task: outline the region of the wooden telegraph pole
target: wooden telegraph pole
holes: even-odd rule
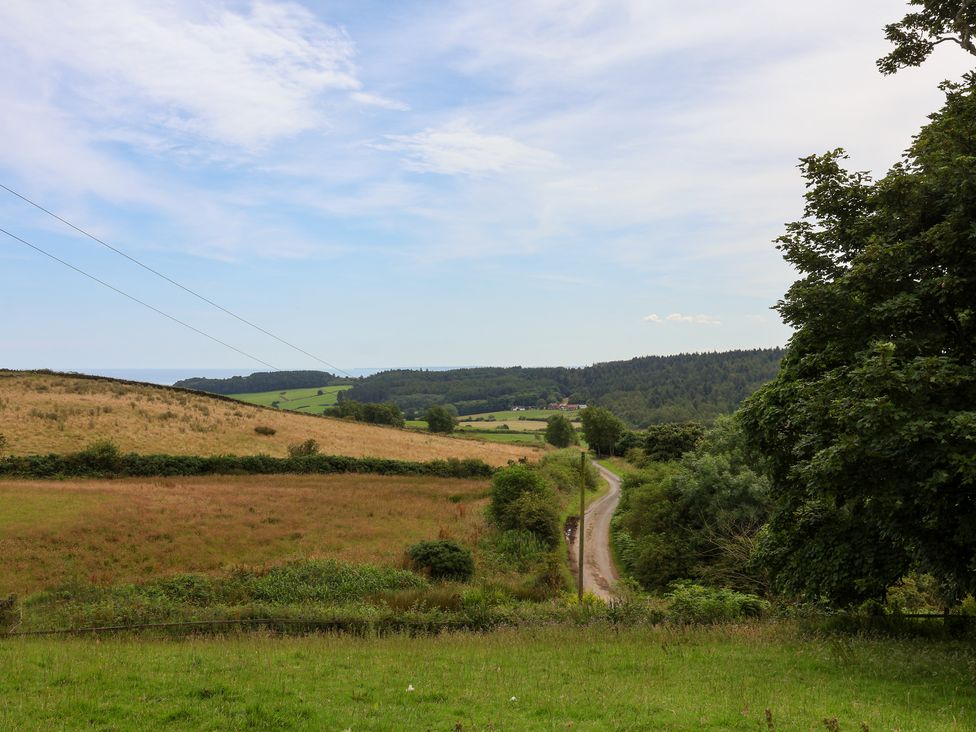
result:
[[[582,603],[584,590],[583,584],[584,578],[584,535],[585,527],[584,523],[585,519],[585,473],[586,453],[581,451],[580,472],[580,510],[578,526],[579,539],[578,550],[578,598],[580,603]]]

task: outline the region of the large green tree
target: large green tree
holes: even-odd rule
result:
[[[589,447],[599,455],[612,455],[614,446],[626,429],[625,424],[607,409],[599,407],[589,407],[581,412],[581,417],[583,432]]]
[[[578,436],[574,427],[568,418],[561,414],[557,414],[548,418],[545,433],[545,438],[548,443],[559,448],[565,448],[578,443]]]
[[[919,9],[909,13],[900,21],[885,26],[885,35],[894,46],[893,50],[876,62],[883,74],[893,74],[902,68],[919,66],[930,56],[938,45],[950,42],[976,57],[976,44],[973,39],[976,34],[976,0],[910,0],[909,4]]]
[[[427,423],[429,432],[440,433],[448,433],[453,432],[457,421],[453,413],[446,407],[442,405],[433,405],[428,407],[424,414],[424,419]]]
[[[780,589],[841,604],[884,595],[886,589],[913,568],[933,574],[942,584],[948,602],[976,589],[976,176],[976,78],[970,75],[962,85],[946,85],[947,103],[917,137],[901,162],[879,181],[843,168],[843,151],[805,158],[801,165],[807,184],[805,219],[789,225],[778,246],[801,275],[777,307],[786,323],[796,328],[777,379],[747,400],[740,417],[751,443],[763,457],[776,506],[759,554]]]

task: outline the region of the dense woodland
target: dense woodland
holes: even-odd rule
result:
[[[783,353],[782,349],[754,349],[728,352],[639,357],[626,361],[607,362],[581,368],[470,368],[441,371],[391,370],[350,382],[337,379],[333,374],[317,371],[285,371],[222,379],[189,379],[177,382],[176,386],[221,394],[228,394],[320,386],[336,383],[354,383],[353,388],[339,397],[365,403],[393,403],[410,415],[418,414],[433,404],[452,405],[460,415],[508,409],[514,406],[537,407],[562,400],[604,406],[636,428],[659,423],[710,420],[720,414],[732,412],[760,386],[775,377]]]
[[[196,377],[178,381],[173,385],[176,387],[223,395],[249,393],[319,387],[351,382],[347,379],[342,379],[328,372],[313,370],[297,370],[295,371],[255,372],[248,376],[235,376],[228,378],[212,378]]]

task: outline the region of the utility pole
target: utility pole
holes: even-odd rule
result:
[[[581,451],[580,472],[580,510],[578,526],[579,539],[578,552],[578,598],[580,603],[582,603],[584,590],[583,586],[584,576],[584,553],[585,511],[585,473],[586,453]]]

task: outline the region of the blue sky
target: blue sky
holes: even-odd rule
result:
[[[881,28],[906,12],[902,0],[784,3],[779,0],[537,0],[533,2],[139,2],[7,0],[0,8],[0,180],[181,282],[341,368],[410,365],[578,365],[639,355],[784,345],[790,334],[770,309],[794,278],[771,242],[803,208],[796,158],[840,146],[850,150],[852,167],[884,173],[940,100],[937,82],[967,69],[966,55],[945,47],[925,68],[881,78],[873,61],[886,50]],[[0,241],[0,367],[263,368],[98,286],[5,237]],[[314,368],[320,365],[189,297],[0,191],[2,227],[279,368]]]

